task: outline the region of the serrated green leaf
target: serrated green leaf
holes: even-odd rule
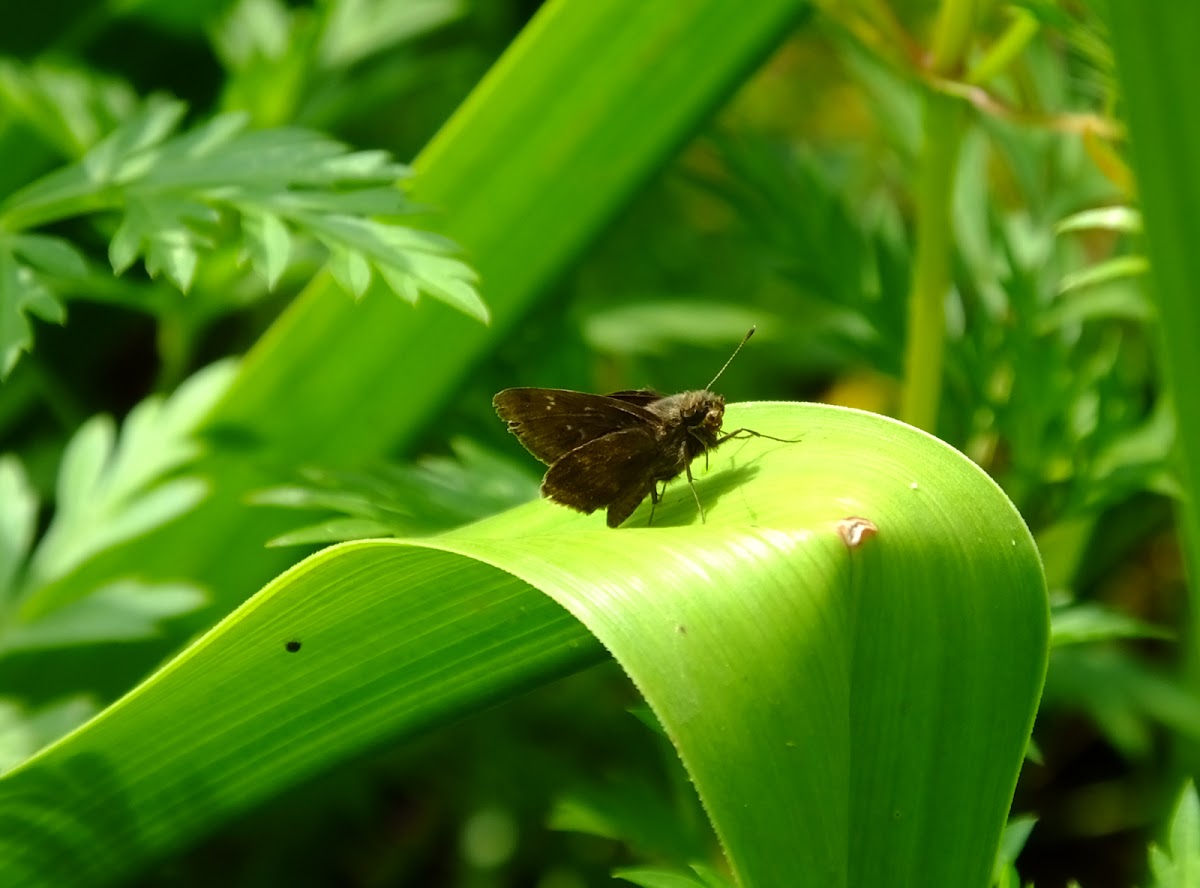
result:
[[[1045,765],[1045,760],[1044,755],[1041,750],[1035,739],[1031,737],[1026,750],[1026,760],[1031,763],[1038,765]]]
[[[379,266],[378,270],[390,289],[400,298],[412,305],[417,305],[420,293],[409,274],[397,272],[392,266]],[[472,303],[472,310],[467,313],[486,321],[489,317],[486,306],[483,306],[477,295],[468,295],[466,301]],[[478,311],[482,307],[482,316]],[[468,284],[468,290],[473,289]]]
[[[143,255],[150,276],[163,275],[185,293],[194,279],[201,249],[210,247],[208,229],[222,212],[245,216],[246,251],[271,284],[277,282],[291,254],[287,224],[297,233],[314,236],[331,248],[331,267],[338,282],[358,299],[370,284],[372,263],[388,271],[380,276],[409,302],[423,291],[479,319],[487,318],[471,269],[451,255],[456,249],[447,239],[393,222],[359,218],[367,214],[403,219],[416,209],[395,184],[411,172],[382,151],[352,151],[331,138],[296,127],[248,132],[246,114],[223,114],[190,131],[170,137],[182,114],[179,103],[151,101],[133,118],[98,145],[79,164],[52,173],[7,198],[0,223],[15,231],[80,213],[119,209],[123,215],[109,246],[109,261],[119,275]],[[18,339],[27,348],[28,334],[23,332]]]
[[[488,311],[475,290],[476,276],[470,268],[458,260],[446,255],[446,241],[435,234],[383,224],[373,220],[341,215],[315,216],[307,212],[291,214],[291,218],[311,229],[331,252],[330,272],[341,286],[357,296],[362,294],[352,286],[366,270],[367,280],[361,283],[364,292],[369,280],[370,266],[377,268],[391,289],[407,301],[416,303],[419,282],[424,290],[471,316],[486,322]]]
[[[1172,639],[1176,634],[1169,629],[1151,624],[1141,620],[1095,604],[1077,604],[1069,607],[1053,611],[1051,615],[1051,647],[1055,648],[1066,645],[1120,639]]]
[[[406,165],[394,162],[386,152],[378,150],[369,150],[334,154],[322,160],[316,167],[316,172],[333,182],[356,181],[395,181],[407,178],[412,174],[411,168]]]
[[[400,217],[413,215],[414,207],[404,194],[392,181],[385,185],[376,187],[368,186],[349,191],[329,191],[297,190],[275,193],[264,192],[251,188],[246,189],[246,202],[258,201],[265,207],[282,215],[303,214],[321,216],[381,216]],[[412,247],[424,246],[444,252],[453,252],[454,244],[446,238],[416,229],[395,228],[397,233],[411,239]],[[399,247],[408,247],[410,243],[400,243]]]
[[[1148,860],[1150,871],[1154,877],[1155,881],[1151,883],[1150,888],[1168,888],[1173,885],[1173,863],[1169,855],[1154,843],[1148,848]]]
[[[303,186],[312,188],[355,184],[368,185],[392,184],[409,174],[405,165],[394,162],[386,152],[375,150],[349,152],[344,144],[320,133],[295,127],[286,127],[254,131],[246,130],[247,118],[241,114],[228,114],[216,118],[197,129],[180,135],[162,147],[146,170],[144,183],[148,188],[163,189],[215,190],[219,196],[236,195],[243,187],[250,193],[285,194],[288,188]]]
[[[59,324],[64,322],[67,314],[64,304],[52,293],[48,287],[43,286],[35,274],[26,293],[25,309],[28,314],[34,315],[48,322]]]
[[[12,250],[15,254],[39,271],[61,276],[84,276],[87,272],[87,263],[82,253],[69,242],[59,237],[36,234],[16,234],[11,239]]]
[[[56,500],[59,509],[75,500],[79,491],[90,491],[97,488],[105,465],[111,454],[116,436],[115,422],[108,415],[97,415],[84,423],[69,440],[62,455],[56,488]]]
[[[1150,853],[1150,865],[1155,880],[1151,888],[1191,888],[1200,882],[1200,802],[1193,782],[1189,779],[1183,787],[1170,821],[1168,847],[1163,849],[1151,844]]]
[[[993,877],[993,881],[1003,884],[1007,872],[1012,871],[1018,857],[1037,822],[1037,817],[1030,815],[1024,815],[1011,818],[1005,827],[997,853]]]
[[[1149,267],[1147,259],[1143,256],[1118,256],[1063,276],[1059,288],[1059,293],[1063,294],[1104,284],[1144,275]],[[1126,302],[1130,305],[1148,305],[1144,298],[1135,300],[1132,292]]]
[[[329,6],[318,46],[318,54],[323,63],[331,67],[345,67],[387,47],[411,39],[446,24],[462,15],[466,8],[462,0],[410,0],[402,4],[378,0],[346,0]]]
[[[1184,786],[1172,817],[1170,829],[1171,852],[1177,867],[1183,868],[1187,877],[1181,884],[1195,885],[1200,879],[1200,802],[1193,782],[1189,780]]]
[[[1021,883],[1019,874],[1014,866],[1010,865],[1003,868],[996,877],[993,883],[994,888],[1021,888]]]
[[[547,821],[549,827],[556,830],[578,832],[621,841],[633,849],[641,859],[670,860],[690,860],[702,857],[707,853],[711,836],[689,828],[679,814],[655,788],[644,781],[611,779],[604,783],[575,786],[556,801]]]
[[[179,101],[155,95],[135,115],[97,145],[81,160],[81,168],[89,181],[97,185],[127,181],[144,173],[150,163],[146,150],[162,143],[175,129],[186,113],[186,105]]]
[[[172,187],[209,184],[213,183],[213,173],[204,164],[204,160],[218,154],[247,131],[250,121],[249,115],[243,112],[235,112],[218,115],[189,131],[175,137],[163,147],[159,160],[147,173],[145,181],[154,185]]]
[[[709,864],[697,862],[690,865],[690,869],[701,878],[706,888],[737,888],[734,882],[724,871],[718,870]]]
[[[613,877],[646,888],[712,888],[711,884],[693,873],[680,870],[654,867],[631,867],[614,870]]]
[[[1116,206],[1092,208],[1069,216],[1060,221],[1056,227],[1056,233],[1061,234],[1089,230],[1110,231],[1129,234],[1139,234],[1142,230],[1142,221],[1140,211],[1128,206]]]
[[[43,139],[52,144],[67,158],[78,157],[132,113],[140,99],[128,84],[103,75],[98,70],[66,67],[59,61],[40,61],[25,65],[6,59],[0,61],[0,91],[6,111],[29,124]]]
[[[247,252],[255,269],[262,275],[271,290],[275,287],[290,262],[292,253],[292,237],[287,227],[275,213],[247,210],[242,219],[242,230],[245,236]]]
[[[208,599],[202,589],[184,584],[145,584],[131,580],[122,580],[105,586],[80,599],[67,604],[36,621],[16,625],[0,636],[0,657],[16,651],[110,642],[138,640],[158,635],[162,621],[199,609]]]
[[[201,452],[193,433],[233,376],[235,365],[228,361],[205,368],[185,382],[171,399],[151,398],[139,404],[128,416],[119,441],[111,418],[99,415],[83,425],[67,445],[60,468],[54,518],[31,559],[26,581],[24,617],[30,622],[91,590],[57,590],[45,588],[67,576],[89,557],[172,519],[193,507],[203,497],[207,485],[197,478],[163,479],[181,469]]]
[[[181,292],[187,292],[193,280],[198,259],[197,248],[211,246],[211,240],[200,232],[199,225],[209,226],[217,223],[218,215],[215,210],[197,201],[172,195],[159,194],[140,199],[130,199],[119,227],[110,247],[110,260],[118,273],[123,270],[116,261],[131,262],[131,255],[145,254],[147,271],[152,277],[163,273]],[[113,255],[119,249],[119,255]]]
[[[4,611],[16,594],[16,581],[19,570],[27,555],[33,538],[37,515],[37,498],[25,475],[23,468],[14,455],[0,455],[0,612]]]
[[[277,0],[240,0],[230,5],[226,13],[212,30],[212,40],[214,47],[228,67],[239,70],[257,57],[276,58],[286,50],[293,17],[285,6]]]
[[[108,253],[109,262],[115,274],[120,275],[130,268],[140,254],[145,232],[137,223],[136,219],[129,214],[125,214],[109,242]]]
[[[0,697],[0,774],[2,774],[54,740],[68,733],[94,715],[98,707],[89,697],[75,696],[51,703],[29,712],[25,707],[16,701]]]
[[[194,278],[198,257],[193,236],[186,228],[159,230],[158,235],[147,244],[145,268],[151,279],[164,274],[177,289],[184,293],[188,292]]]
[[[282,547],[300,545],[327,544],[352,540],[385,537],[393,534],[392,526],[383,522],[360,518],[341,518],[328,520],[306,526],[272,538],[265,544],[270,547]]]
[[[27,266],[20,263],[7,244],[0,244],[0,380],[6,378],[17,364],[21,354],[32,347],[32,330],[27,315],[34,314],[53,322],[59,322],[65,314],[61,304],[35,273]]]
[[[329,271],[340,286],[357,300],[364,295],[370,283],[371,276],[370,265],[362,253],[342,247],[341,245],[326,243],[330,251],[330,258],[328,264]]]

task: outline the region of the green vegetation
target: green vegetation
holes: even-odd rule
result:
[[[1200,413],[1186,394],[1200,325],[1191,291],[1200,128],[1187,114],[1200,12],[1131,2],[798,3],[508,3],[240,0],[37,11],[0,41],[0,880],[0,884],[586,886],[623,881],[643,886],[1192,886],[1200,867],[1194,774],[1200,727],[1200,668],[1187,575],[1199,569]],[[775,436],[731,441],[693,465],[695,498],[678,479],[619,528],[537,498],[539,468],[491,411],[491,395],[507,386],[681,391],[703,385],[750,325],[759,332],[721,379],[726,425]]]

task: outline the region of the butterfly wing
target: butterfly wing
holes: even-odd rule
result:
[[[654,466],[657,455],[657,441],[650,427],[637,426],[614,432],[583,444],[566,454],[553,464],[546,474],[542,487],[543,494],[554,501],[588,514],[600,508],[608,508],[607,524],[614,528],[628,518],[654,486]]]
[[[615,432],[640,427],[652,428],[661,422],[657,416],[637,404],[606,396],[559,389],[529,388],[512,388],[499,392],[492,401],[498,414],[531,454],[547,465],[552,465],[561,458],[582,445]]]
[[[607,394],[606,397],[644,408],[649,408],[650,404],[662,400],[664,396],[660,393],[652,389],[640,389],[638,390],[624,390]]]

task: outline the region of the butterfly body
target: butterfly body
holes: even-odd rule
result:
[[[598,395],[559,389],[517,388],[501,391],[493,400],[495,408],[510,430],[534,456],[550,467],[542,483],[543,496],[587,514],[606,507],[608,525],[615,528],[626,520],[648,494],[658,503],[657,485],[686,473],[691,481],[690,464],[696,457],[720,444],[724,409],[724,397],[706,390],[689,391],[665,397],[649,389]]]

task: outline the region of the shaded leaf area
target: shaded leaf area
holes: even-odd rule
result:
[[[1165,726],[1185,737],[1200,740],[1200,702],[1192,690],[1176,677],[1138,660],[1116,647],[1101,645],[1069,645],[1055,649],[1046,683],[1044,701],[1047,706],[1086,712],[1094,721],[1098,730],[1114,748],[1130,758],[1146,758],[1155,756],[1160,728]]]
[[[75,728],[94,715],[98,707],[92,699],[83,695],[77,695],[54,703],[31,709],[14,700],[0,696],[0,775]]]
[[[532,503],[464,528],[424,540],[347,542],[318,553],[282,575],[139,687],[80,730],[0,779],[0,876],[7,885],[53,884],[67,874],[97,884],[135,870],[282,789],[380,743],[407,737],[613,655],[630,676],[678,752],[742,886],[786,885],[796,872],[811,872],[824,884],[884,884],[891,877],[935,884],[982,884],[990,873],[1028,735],[1045,664],[1048,628],[1044,581],[1030,535],[1002,493],[971,462],[934,439],[879,416],[815,405],[730,405],[729,420],[803,442],[737,441],[719,450],[695,484],[708,518],[703,525],[683,485],[672,485],[648,528],[648,502],[618,531],[547,502]],[[718,884],[699,860],[691,872],[705,884]],[[651,879],[692,876],[679,871],[631,875]],[[876,533],[848,534],[868,520]],[[927,791],[935,779],[947,788],[935,797]]]
[[[208,494],[208,483],[194,471],[203,449],[196,431],[233,377],[233,363],[213,364],[190,379],[169,398],[151,397],[132,409],[119,431],[111,418],[101,415],[88,420],[69,441],[60,464],[52,517],[44,533],[37,537],[38,500],[19,461],[13,456],[0,456],[0,658],[21,651],[139,639],[157,634],[162,620],[195,610],[207,601],[203,590],[190,583],[148,583],[141,580],[136,562],[110,564],[105,571],[89,572],[86,568],[126,543],[175,520],[195,507]]]
[[[1153,877],[1149,888],[1185,888],[1200,882],[1200,802],[1193,782],[1189,780],[1184,785],[1170,821],[1167,839],[1162,845],[1152,844],[1150,848],[1150,866]]]
[[[614,877],[646,888],[734,888],[735,883],[728,877],[718,871],[696,865],[689,871],[674,869],[642,867],[620,869],[614,872]]]
[[[312,469],[303,470],[301,483],[261,491],[251,496],[251,502],[261,505],[318,511],[332,511],[341,516],[308,525],[271,539],[270,545],[278,546],[335,542],[373,537],[416,535],[451,529],[537,497],[538,480],[528,469],[464,438],[450,443],[452,456],[428,456],[411,465],[388,465],[355,472]]]
[[[1136,216],[1126,207],[1069,216],[1066,206],[1111,198],[1112,187],[1082,154],[1063,151],[1056,141],[1022,140],[985,119],[965,137],[954,198],[956,288],[947,298],[947,391],[936,431],[989,469],[1037,531],[1055,522],[1098,513],[1143,491],[1177,497],[1180,487],[1170,458],[1175,439],[1175,404],[1152,383],[1154,307],[1135,279],[1146,263],[1134,239]],[[765,289],[784,281],[799,308],[790,319],[767,319],[781,338],[802,343],[806,360],[841,375],[865,360],[873,370],[899,376],[906,333],[904,309],[913,249],[900,204],[841,153],[787,148],[764,136],[721,133],[713,141],[722,175],[696,174],[695,181],[736,212],[746,252],[737,260],[756,272],[752,285]],[[871,102],[882,110],[879,120],[902,164],[914,165],[914,85],[876,70],[849,51],[846,59]],[[995,202],[986,171],[997,163],[1012,166],[1029,219],[1016,217]],[[1099,226],[1118,237],[1111,258],[1096,262],[1079,232]],[[1059,180],[1077,183],[1069,197],[1045,188],[1047,169]],[[619,317],[623,307],[601,309]]]
[[[1019,888],[1021,883],[1015,867],[1016,860],[1036,823],[1036,818],[1031,816],[1014,817],[1006,826],[997,853],[992,879],[992,884],[997,888]]]
[[[1051,611],[1051,646],[1056,648],[1060,646],[1123,639],[1148,639],[1173,640],[1176,636],[1171,630],[1131,617],[1126,614],[1090,603],[1072,605]]]

